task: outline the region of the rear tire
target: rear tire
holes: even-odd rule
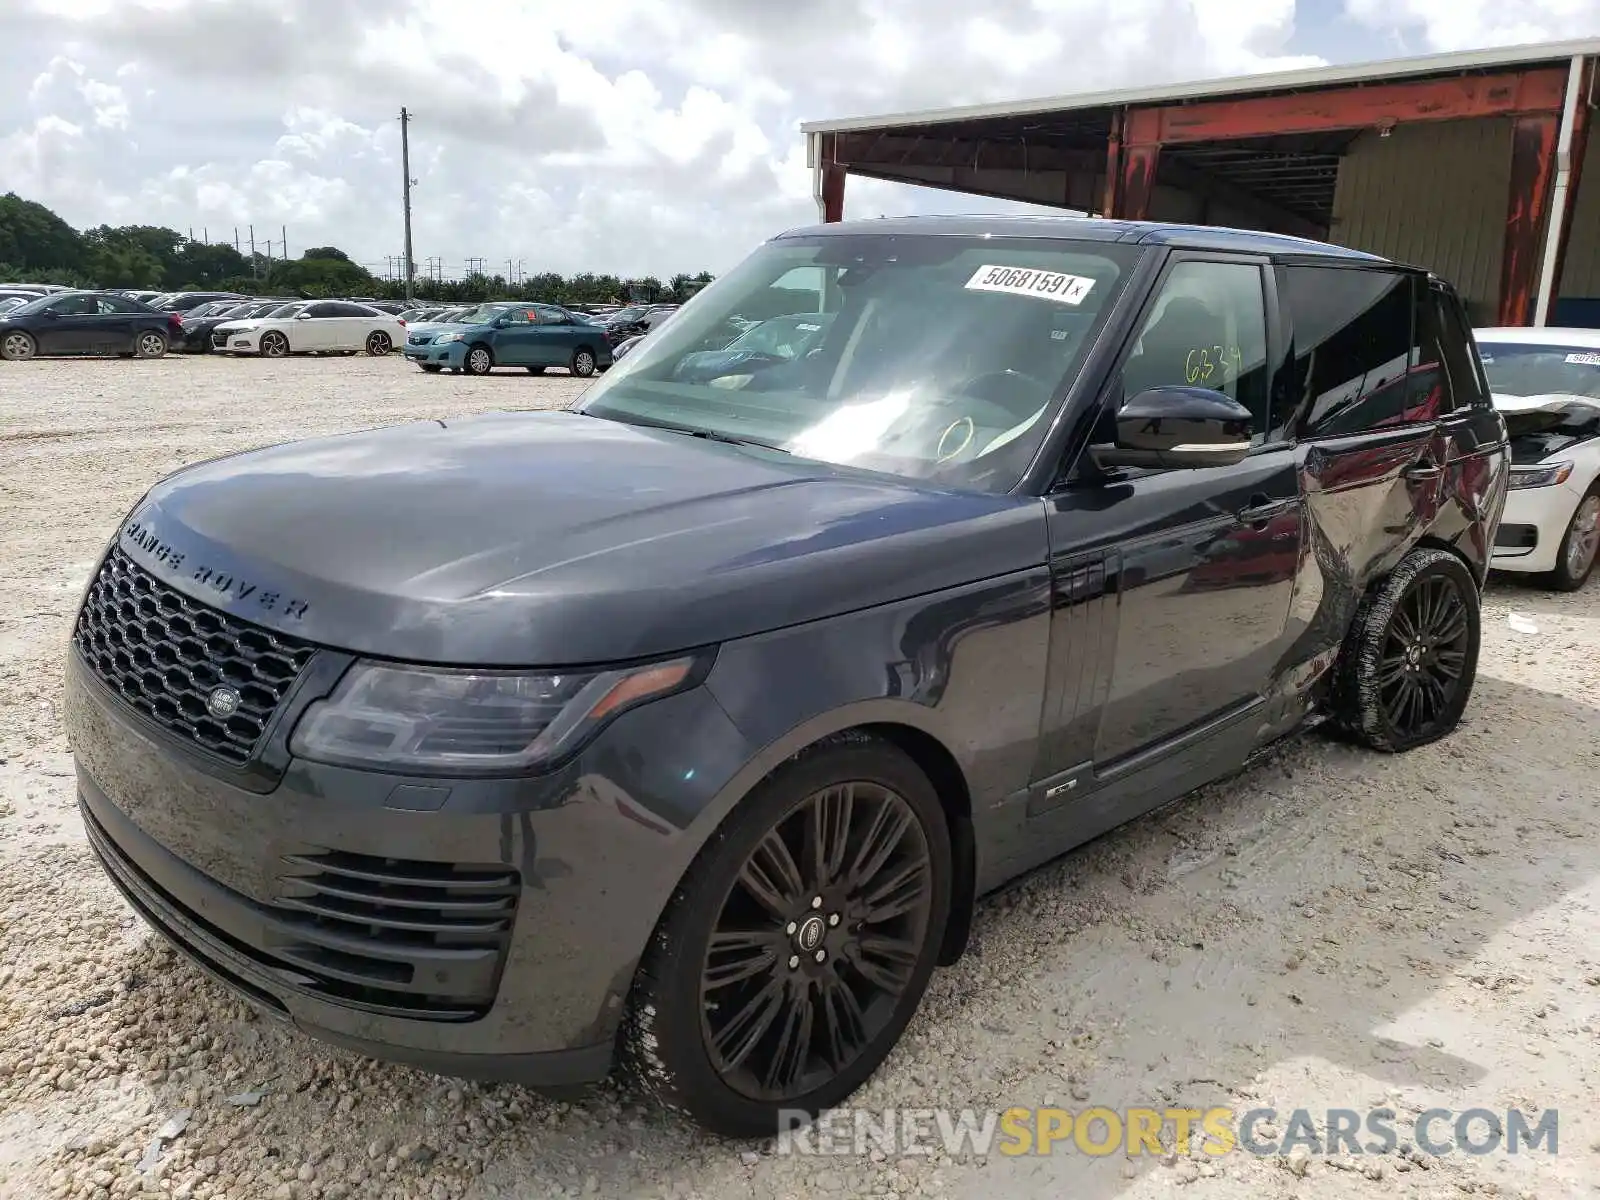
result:
[[[1566,529],[1558,551],[1556,566],[1544,579],[1550,589],[1574,593],[1583,587],[1593,569],[1600,544],[1600,485],[1596,485],[1580,500]]]
[[[720,1134],[737,1137],[774,1136],[786,1111],[814,1115],[844,1101],[869,1079],[893,1049],[919,1004],[939,953],[952,898],[952,854],[946,817],[928,777],[897,747],[875,740],[821,743],[780,767],[745,798],[702,849],[659,921],[636,978],[620,1055],[636,1088]]]
[[[596,373],[597,367],[597,359],[593,351],[587,347],[581,347],[574,352],[569,368],[571,374],[578,377],[587,378],[593,377]]]
[[[156,331],[146,331],[137,336],[135,347],[135,355],[140,358],[151,359],[164,357],[170,347],[166,336]]]
[[[368,355],[374,357],[384,357],[391,353],[393,348],[393,342],[387,333],[380,330],[371,332],[366,341],[365,348]]]
[[[1477,582],[1462,560],[1449,551],[1427,547],[1414,550],[1362,600],[1334,668],[1333,715],[1340,728],[1357,741],[1379,752],[1403,752],[1442,738],[1455,729],[1472,693],[1480,647],[1480,595]]]

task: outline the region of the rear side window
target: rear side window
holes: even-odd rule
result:
[[[1291,318],[1293,373],[1301,399],[1300,437],[1348,435],[1409,422],[1413,394],[1409,378],[1413,360],[1413,317],[1412,278],[1409,274],[1349,268],[1292,266],[1277,268],[1280,293],[1287,302]]]
[[[1462,303],[1456,295],[1437,282],[1432,282],[1426,290],[1432,302],[1430,307],[1437,317],[1441,341],[1441,357],[1448,373],[1457,408],[1493,408],[1491,390]]]
[[[1447,347],[1452,339],[1443,326],[1443,316],[1438,297],[1422,280],[1412,280],[1415,303],[1413,328],[1414,332],[1408,379],[1407,418],[1414,421],[1432,420],[1449,414],[1455,407],[1455,380],[1446,359]]]

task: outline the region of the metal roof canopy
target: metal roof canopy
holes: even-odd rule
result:
[[[1416,122],[1501,116],[1513,118],[1520,183],[1531,189],[1532,215],[1513,195],[1507,233],[1508,273],[1502,294],[1516,293],[1515,304],[1531,303],[1531,277],[1521,243],[1533,237],[1550,192],[1543,165],[1559,156],[1575,187],[1583,140],[1568,137],[1573,87],[1583,82],[1571,65],[1600,55],[1600,37],[1232,78],[802,124],[822,219],[837,220],[842,213],[844,176],[851,174],[1133,219],[1174,215],[1149,212],[1158,181],[1169,206],[1174,192],[1203,199],[1203,222],[1228,213],[1230,223],[1325,240],[1330,229],[1341,160],[1363,132]],[[1502,315],[1515,324],[1515,305]]]
[[[1245,76],[1195,80],[1164,85],[1042,98],[801,123],[802,133],[813,134],[887,130],[893,128],[1078,112],[1091,109],[1323,89],[1334,86],[1484,71],[1600,55],[1600,37],[1475,50]]]

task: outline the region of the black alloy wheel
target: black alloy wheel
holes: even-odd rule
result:
[[[1474,685],[1480,641],[1479,589],[1476,580],[1458,556],[1443,550],[1425,547],[1410,553],[1362,604],[1344,650],[1335,683],[1337,715],[1345,728],[1375,750],[1402,751],[1437,740],[1457,727]]]
[[[840,1103],[866,1081],[891,1051],[920,1001],[935,963],[950,904],[951,854],[947,822],[930,782],[910,760],[886,742],[841,742],[815,747],[757,787],[710,842],[666,913],[635,992],[634,1014],[649,1013],[649,1036],[628,1038],[633,1053],[651,1047],[632,1072],[642,1088],[686,1110],[701,1124],[730,1136],[773,1136],[785,1113],[814,1113]]]

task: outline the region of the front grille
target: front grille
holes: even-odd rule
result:
[[[234,986],[282,1008],[271,991],[291,991],[374,1014],[437,1022],[462,1022],[480,1018],[492,1006],[509,945],[520,886],[519,874],[509,867],[471,867],[332,852],[287,857],[290,866],[310,873],[281,878],[287,894],[271,904],[260,904],[209,880],[221,901],[215,919],[226,921],[229,910],[254,914],[249,942],[199,913],[162,887],[124,851],[80,800],[89,839],[106,868],[146,916]],[[240,979],[238,971],[218,962],[214,947],[199,944],[161,916],[163,908],[239,959],[261,982]]]
[[[428,334],[419,334],[409,336],[406,343],[413,346],[424,346],[430,343],[432,339],[432,335]]]
[[[90,588],[75,629],[74,642],[97,677],[138,710],[184,740],[232,764],[245,764],[255,752],[267,726],[316,649],[309,643],[241,621],[176,592],[133,563],[120,549],[114,547]],[[207,700],[214,688],[229,684],[241,697],[237,710],[223,720],[207,712]]]

